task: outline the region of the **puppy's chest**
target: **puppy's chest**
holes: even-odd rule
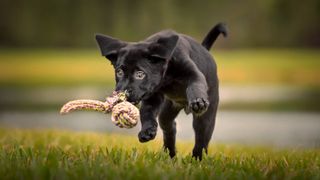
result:
[[[179,104],[183,105],[187,103],[186,90],[186,86],[179,83],[179,82],[175,82],[162,88],[162,91],[166,98],[171,100]]]

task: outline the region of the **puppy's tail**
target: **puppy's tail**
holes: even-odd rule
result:
[[[215,41],[219,35],[221,32],[225,38],[226,36],[227,38],[227,29],[225,24],[223,23],[219,23],[217,24],[211,29],[202,42],[202,46],[204,46],[207,50],[211,50],[210,49]]]

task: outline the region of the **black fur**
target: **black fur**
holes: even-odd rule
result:
[[[211,47],[217,38],[220,34],[221,32],[225,38],[226,36],[227,38],[227,29],[225,28],[225,24],[221,23],[218,24],[211,29],[202,42],[202,46],[203,46],[208,50],[210,50]]]
[[[226,29],[224,25],[220,23],[211,30],[203,41],[201,45],[189,36],[177,33],[170,30],[162,31],[151,36],[145,40],[135,43],[126,42],[102,35],[96,35],[96,39],[101,50],[102,55],[108,58],[111,62],[115,69],[116,83],[116,90],[127,90],[128,94],[128,101],[135,103],[142,101],[140,111],[142,128],[138,135],[140,142],[146,142],[155,138],[158,124],[155,118],[159,117],[159,122],[160,126],[163,131],[164,144],[164,148],[168,150],[171,157],[175,156],[176,152],[175,145],[176,126],[175,119],[181,109],[193,114],[193,126],[195,133],[195,145],[193,151],[193,156],[201,160],[203,149],[207,153],[207,148],[213,132],[219,99],[218,81],[216,65],[211,55],[208,51],[220,33],[226,34]]]

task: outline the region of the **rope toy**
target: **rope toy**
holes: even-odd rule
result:
[[[124,92],[118,92],[114,91],[111,96],[107,97],[105,102],[100,101],[96,100],[91,100],[87,99],[70,101],[68,102],[61,108],[60,113],[61,114],[63,115],[76,110],[90,110],[107,113],[111,113],[111,119],[113,123],[117,126],[121,128],[126,128],[128,129],[134,127],[137,123],[140,116],[138,108],[132,104],[126,101],[126,93]]]

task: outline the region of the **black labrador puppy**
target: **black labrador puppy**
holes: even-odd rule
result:
[[[136,104],[141,101],[140,113],[142,128],[138,135],[140,142],[146,142],[155,138],[158,124],[156,119],[157,117],[161,128],[163,131],[164,149],[169,151],[169,156],[174,157],[176,153],[175,145],[176,127],[175,119],[181,109],[193,114],[193,126],[195,133],[195,145],[193,151],[193,157],[201,160],[203,149],[207,153],[208,144],[211,138],[215,124],[216,113],[219,100],[217,69],[214,60],[208,51],[221,32],[225,37],[227,33],[225,26],[220,23],[213,27],[201,44],[197,42],[189,36],[169,30],[162,31],[155,34],[140,42],[126,42],[104,35],[96,35],[96,39],[100,48],[102,55],[110,60],[115,70],[116,84],[116,91],[122,91],[126,90],[128,94],[128,101]]]

